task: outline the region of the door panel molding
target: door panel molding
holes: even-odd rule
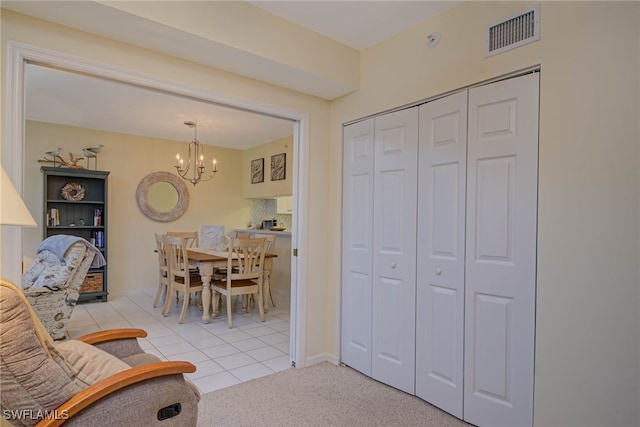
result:
[[[467,132],[467,91],[461,92],[420,106],[419,184],[418,203],[419,216],[417,225],[418,243],[417,247],[418,265],[416,328],[416,395],[459,418],[463,416],[464,279],[465,245],[465,204]]]

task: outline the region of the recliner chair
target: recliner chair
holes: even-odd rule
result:
[[[97,257],[98,252],[92,248],[86,240],[74,236],[56,235],[45,239],[39,247],[38,257],[24,275],[22,285],[25,296],[51,336],[55,340],[65,339],[67,326],[79,297],[80,288],[90,268],[104,265],[104,259],[101,254]],[[55,247],[60,248],[61,254],[56,252]],[[55,245],[64,241],[66,245]]]
[[[74,340],[54,342],[36,316],[20,290],[8,281],[0,280],[0,387],[0,404],[3,417],[12,424],[43,427],[63,424],[70,426],[156,426],[179,427],[196,426],[199,394],[196,388],[184,378],[183,373],[195,372],[195,366],[188,362],[162,362],[154,355],[146,353],[139,346],[136,338],[145,337],[147,332],[137,329],[123,329],[96,332]]]

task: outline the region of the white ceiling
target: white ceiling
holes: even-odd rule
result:
[[[29,64],[25,70],[26,96],[26,119],[106,131],[180,141],[191,141],[194,136],[194,130],[184,125],[184,121],[195,121],[198,140],[204,144],[243,150],[292,135],[293,131],[293,122],[251,113],[234,109],[99,78]]]
[[[248,1],[253,5],[271,13],[298,24],[358,50],[363,50],[426,20],[461,2],[452,0],[442,1],[429,1],[421,0],[403,1],[399,0],[385,1]]]
[[[26,115],[28,119],[151,137],[183,141],[192,139],[194,131],[183,124],[185,120],[197,121],[198,139],[204,144],[243,149],[275,140],[292,134],[293,126],[291,122],[258,115],[97,78],[29,65],[27,69]],[[359,50],[370,47],[455,5],[458,1],[257,1],[249,3]],[[2,6],[47,20],[45,9],[36,7],[30,2],[4,2]]]

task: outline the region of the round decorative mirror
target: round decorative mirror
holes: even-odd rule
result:
[[[189,199],[188,189],[183,180],[174,174],[167,172],[154,172],[144,177],[138,185],[136,192],[136,197],[137,203],[141,211],[150,219],[161,222],[168,222],[173,221],[182,216],[188,207]]]

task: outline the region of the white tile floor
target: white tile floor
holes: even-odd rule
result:
[[[234,297],[233,328],[228,330],[226,310],[223,306],[219,318],[212,318],[209,324],[202,324],[202,313],[194,302],[190,304],[183,324],[178,324],[182,300],[177,304],[173,303],[167,318],[161,314],[162,307],[152,308],[155,292],[150,291],[139,295],[110,298],[108,302],[87,302],[76,305],[68,327],[68,334],[72,338],[100,330],[133,327],[147,330],[148,337],[138,340],[145,351],[156,355],[163,360],[189,361],[197,367],[196,373],[187,375],[202,393],[209,392],[290,368],[289,350],[290,306],[288,296],[278,295],[277,307],[270,307],[266,314],[264,323],[260,321],[257,306],[253,305],[249,313],[243,315],[239,297]]]

